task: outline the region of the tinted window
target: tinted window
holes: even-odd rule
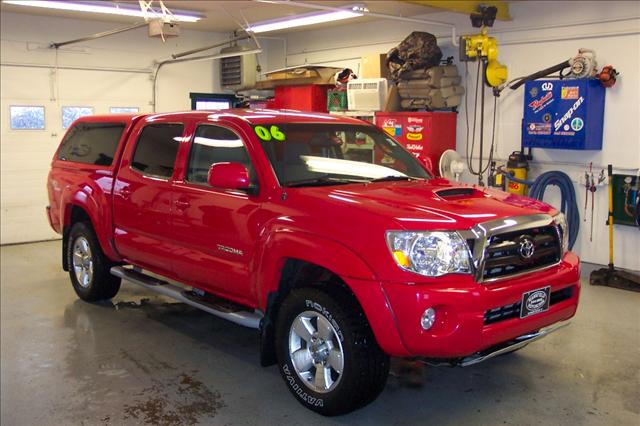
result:
[[[375,126],[368,125],[307,123],[283,123],[278,125],[264,126],[255,126],[254,130],[282,186],[295,185],[338,184],[354,182],[367,182],[378,179],[427,179],[430,175],[414,156],[400,146],[400,144]]]
[[[89,164],[108,166],[112,164],[113,158],[125,126],[123,123],[78,123],[69,131],[58,152],[58,159]]]
[[[208,171],[211,165],[215,163],[226,162],[236,162],[244,164],[248,169],[251,180],[254,181],[254,172],[250,162],[248,154],[241,138],[235,133],[229,129],[217,126],[208,125],[198,126],[192,145],[187,173],[187,181],[200,184],[207,184]]]
[[[153,124],[145,127],[139,137],[133,158],[132,164],[132,168],[139,171],[144,174],[166,178],[172,177],[176,157],[183,130],[183,124]]]

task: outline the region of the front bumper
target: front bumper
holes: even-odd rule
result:
[[[513,278],[485,284],[476,283],[471,276],[449,275],[430,282],[412,284],[388,282],[375,283],[359,280],[346,280],[363,307],[378,343],[385,352],[393,356],[456,359],[477,355],[543,329],[551,325],[571,318],[576,312],[580,290],[578,257],[572,253],[567,253],[559,264],[551,268]],[[570,296],[550,305],[549,310],[521,319],[518,315],[497,321],[487,321],[485,317],[488,311],[520,302],[523,293],[550,285],[552,294],[569,293],[566,289],[571,288]],[[421,315],[429,307],[436,309],[436,322],[431,329],[424,331],[420,324]]]
[[[465,367],[477,364],[500,355],[512,352],[522,348],[533,342],[542,338],[568,325],[570,321],[562,321],[541,329],[539,331],[520,336],[512,340],[495,346],[463,358],[447,360],[437,359],[421,359],[424,363],[434,366],[460,366]]]

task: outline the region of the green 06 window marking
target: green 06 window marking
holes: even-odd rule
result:
[[[280,130],[278,126],[272,124],[268,130],[265,126],[255,126],[254,130],[257,136],[261,139],[265,141],[269,141],[273,139],[279,141],[283,141],[286,139],[286,135]]]

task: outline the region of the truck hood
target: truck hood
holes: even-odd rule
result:
[[[552,215],[557,213],[551,206],[533,199],[496,190],[439,179],[433,179],[425,181],[382,182],[366,184],[352,184],[339,186],[298,188],[296,192],[301,201],[310,206],[319,206],[328,202],[331,206],[326,213],[332,216],[342,215],[342,208],[348,209],[348,214],[358,216],[360,210],[363,216],[371,214],[393,220],[400,228],[409,230],[440,229],[469,229],[479,223],[508,217],[544,213]]]

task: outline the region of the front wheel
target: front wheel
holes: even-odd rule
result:
[[[87,301],[95,301],[113,298],[120,289],[121,279],[110,274],[110,269],[113,264],[103,253],[94,231],[89,224],[82,222],[75,223],[69,232],[67,248],[67,256],[70,277],[74,290],[81,299]]]
[[[292,394],[306,407],[323,415],[331,416],[348,413],[373,401],[384,388],[389,370],[389,357],[381,351],[357,302],[352,298],[337,292],[333,296],[313,288],[302,288],[291,292],[280,308],[276,325],[276,342],[280,371]]]

